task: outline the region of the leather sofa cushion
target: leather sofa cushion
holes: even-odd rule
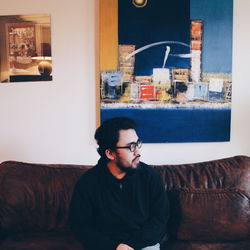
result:
[[[207,242],[201,241],[195,240],[197,241],[169,241],[165,243],[165,244],[161,246],[161,250],[245,250],[250,249],[250,240],[246,241],[240,241],[220,242]]]
[[[50,232],[42,232],[38,233],[24,233],[14,234],[9,237],[0,247],[1,250],[35,250],[33,249],[40,250],[84,250],[82,246],[72,235],[68,233]]]
[[[170,191],[169,196],[171,209],[171,213],[169,225],[169,233],[175,238],[179,240],[196,240],[213,242],[218,241],[223,241],[242,240],[250,238],[250,202],[249,195],[237,189],[192,189],[184,188]]]
[[[8,233],[16,233],[28,231],[34,232],[37,231],[49,231],[56,230],[61,231],[68,230],[68,226],[67,217],[69,204],[74,186],[79,177],[90,167],[86,166],[60,165],[31,164],[16,162],[6,162],[0,165],[0,222],[3,232]]]

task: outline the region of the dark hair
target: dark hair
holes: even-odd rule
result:
[[[108,161],[108,158],[106,157],[105,150],[108,149],[113,149],[116,145],[119,139],[119,131],[122,130],[133,129],[137,128],[135,123],[132,119],[125,117],[115,117],[117,118],[112,118],[104,121],[99,128],[98,127],[95,133],[95,138],[99,147],[98,149],[98,153],[99,153],[102,159]]]

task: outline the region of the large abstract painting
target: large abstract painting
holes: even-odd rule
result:
[[[233,12],[233,0],[100,0],[100,80],[98,89],[100,100],[100,122],[112,117],[123,116],[130,117],[137,122],[139,135],[144,142],[217,142],[230,140],[232,72],[232,34]]]

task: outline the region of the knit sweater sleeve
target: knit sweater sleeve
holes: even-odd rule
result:
[[[70,226],[72,231],[75,236],[82,244],[82,245],[88,249],[99,250],[115,250],[120,243],[116,242],[100,233],[94,225],[94,215],[93,213],[94,209],[93,205],[91,201],[92,197],[91,194],[93,191],[88,184],[89,180],[84,176],[85,178],[76,185],[73,193],[70,205],[69,220]]]
[[[132,233],[131,237],[124,243],[136,249],[140,249],[145,247],[154,245],[160,242],[160,241],[166,233],[167,223],[169,215],[169,206],[166,192],[161,178],[157,171],[153,171],[152,177],[150,183],[149,182],[151,193],[147,195],[151,196],[150,197],[150,202],[151,206],[150,211],[150,216],[149,218],[140,229]]]

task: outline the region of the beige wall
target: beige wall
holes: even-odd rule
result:
[[[96,83],[96,43],[97,9],[96,0],[67,0],[56,1],[44,0],[41,5],[32,0],[25,0],[21,1],[14,0],[1,3],[0,15],[43,13],[51,14],[52,29],[53,83],[47,82],[0,84],[0,161],[9,160],[18,160],[32,162],[94,164],[97,160],[96,146],[93,137],[96,121],[95,87]],[[217,143],[149,144],[144,145],[142,149],[142,160],[148,163],[174,163],[193,162],[225,157],[240,154],[250,155],[250,135],[249,131],[250,117],[250,82],[249,77],[250,31],[249,27],[250,17],[248,11],[250,7],[250,0],[234,0],[235,4],[234,15],[233,74],[232,130],[231,142]]]

